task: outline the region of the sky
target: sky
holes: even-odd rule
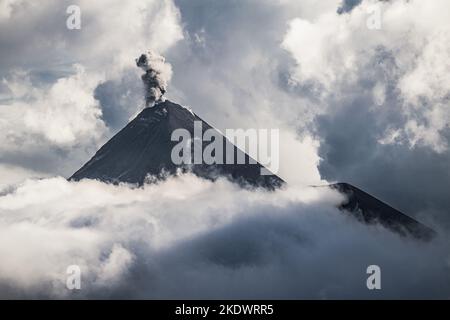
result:
[[[9,259],[0,268],[0,296],[71,296],[59,283],[72,259],[83,265],[93,284],[79,296],[172,297],[269,296],[269,287],[277,297],[380,297],[448,296],[449,287],[437,288],[448,272],[447,242],[443,238],[425,249],[375,228],[369,230],[342,217],[333,209],[338,195],[314,191],[309,186],[348,181],[445,234],[450,226],[450,139],[450,47],[449,1],[303,0],[215,0],[55,1],[0,0],[0,219],[0,257]],[[280,130],[280,175],[291,187],[266,198],[257,192],[241,191],[223,181],[214,186],[190,176],[141,189],[90,182],[69,183],[65,181],[145,106],[141,72],[134,60],[149,49],[163,56],[172,69],[165,98],[188,107],[213,126],[223,131],[228,128],[275,128]],[[370,259],[384,265],[392,285],[378,293],[366,291],[364,267]],[[81,29],[70,30],[66,27],[67,7],[74,4],[81,8]],[[135,291],[125,284],[144,275],[147,280]],[[232,252],[224,244],[253,250]],[[183,232],[177,232],[185,219],[192,221]],[[198,284],[197,290],[183,284],[187,279]],[[399,265],[402,260],[410,266],[407,271]],[[151,201],[163,195],[172,200]],[[269,278],[266,284],[257,283],[260,277]],[[350,277],[362,270],[361,280]],[[198,185],[197,189],[189,191],[188,184]],[[217,203],[217,194],[226,199]]]

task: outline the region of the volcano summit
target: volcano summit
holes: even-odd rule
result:
[[[88,162],[69,179],[74,180],[80,180],[84,178],[95,179],[106,182],[116,183],[123,182],[141,185],[148,180],[154,178],[161,178],[166,174],[175,174],[177,170],[185,171],[189,170],[200,177],[214,180],[220,176],[224,176],[241,185],[253,186],[274,189],[279,187],[285,182],[276,175],[261,175],[263,166],[234,145],[226,138],[195,114],[189,110],[179,105],[166,100],[144,110],[122,130],[102,147],[89,162]],[[208,130],[215,130],[218,137],[222,138],[223,154],[223,163],[207,164],[203,163],[197,164],[175,164],[171,157],[172,151],[178,142],[171,139],[172,133],[178,129],[185,129],[192,135],[193,139],[201,139],[195,131],[194,126],[197,121],[202,124],[201,134]],[[229,154],[231,150],[234,161],[229,165],[225,159]],[[202,151],[206,148],[209,143],[202,141]],[[237,163],[239,158],[245,158],[244,164]]]

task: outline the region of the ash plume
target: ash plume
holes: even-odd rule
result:
[[[136,65],[146,72],[141,76],[145,89],[145,98],[146,106],[152,106],[153,104],[163,100],[163,96],[166,92],[167,86],[172,74],[171,65],[165,62],[165,58],[162,56],[152,51],[149,51],[141,55],[136,61]]]

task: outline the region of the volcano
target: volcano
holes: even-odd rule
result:
[[[219,177],[225,177],[243,186],[254,187],[260,187],[272,190],[282,186],[284,182],[281,178],[275,175],[261,175],[261,170],[267,169],[235,146],[225,137],[190,110],[167,100],[144,110],[101,148],[94,157],[72,176],[69,180],[94,179],[111,183],[118,183],[122,182],[140,185],[152,179],[161,179],[168,175],[175,174],[177,170],[190,171],[200,177],[213,180]],[[209,129],[213,129],[223,142],[223,163],[205,164],[174,164],[171,157],[173,148],[177,145],[179,141],[172,141],[171,136],[176,129],[186,129],[195,140],[199,138],[194,131],[194,124],[197,120],[201,123],[202,134]],[[232,149],[233,164],[227,164],[226,159]],[[245,159],[244,164],[237,164],[239,156]],[[210,143],[202,142],[202,151]]]
[[[93,179],[115,184],[123,182],[139,185],[156,180],[163,179],[180,171],[185,172],[189,171],[203,178],[214,180],[220,177],[224,177],[244,187],[258,187],[270,190],[275,190],[286,183],[276,175],[261,175],[261,171],[264,167],[234,145],[223,135],[191,111],[175,103],[166,100],[143,110],[117,134],[102,147],[98,151],[87,163],[72,176],[69,180]],[[344,194],[347,200],[338,208],[350,214],[362,222],[368,224],[374,224],[378,223],[398,234],[422,240],[431,240],[436,232],[378,199],[348,183],[338,183],[328,186]],[[202,134],[209,129],[215,130],[217,135],[223,142],[223,164],[187,164],[178,165],[173,162],[171,156],[173,148],[177,145],[179,141],[172,141],[171,136],[175,129],[186,129],[196,140],[195,121],[201,122]],[[234,164],[226,164],[225,159],[229,150],[233,150]],[[246,158],[244,164],[236,164],[239,156]],[[202,150],[209,144],[202,140]]]

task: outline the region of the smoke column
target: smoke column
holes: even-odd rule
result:
[[[172,74],[171,65],[165,62],[165,58],[149,50],[146,54],[142,54],[136,61],[136,65],[146,72],[141,76],[145,89],[145,98],[146,106],[152,106],[153,104],[163,100],[163,96],[166,92],[167,86]]]

